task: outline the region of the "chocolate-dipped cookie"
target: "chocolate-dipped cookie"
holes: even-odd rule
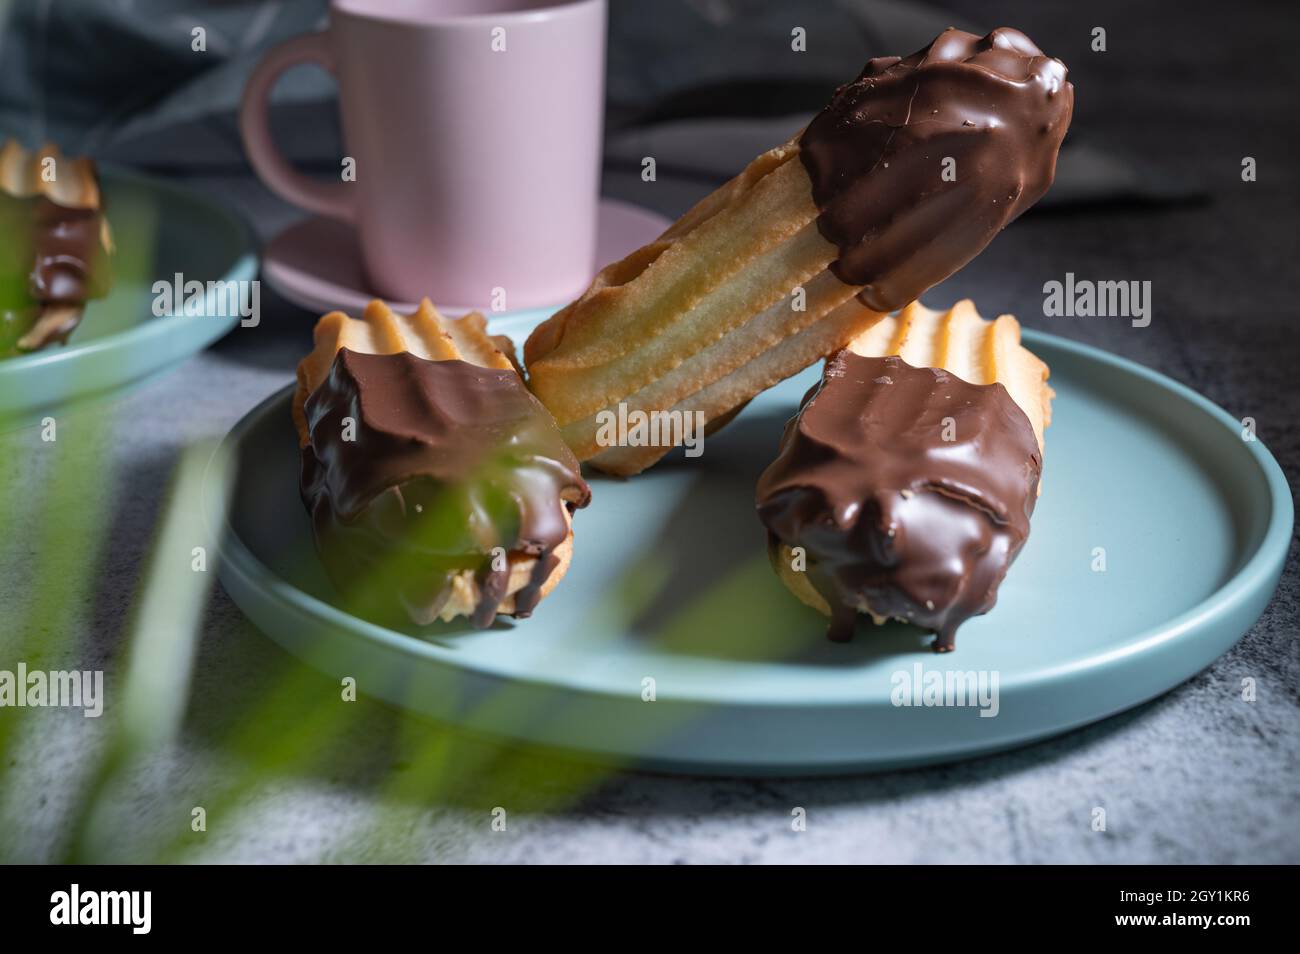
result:
[[[911,56],[870,59],[859,77],[841,88],[801,134],[754,159],[737,177],[700,201],[658,239],[602,270],[584,295],[535,328],[524,347],[530,387],[554,414],[577,457],[615,475],[634,475],[660,459],[673,445],[612,443],[603,438],[602,422],[612,414],[691,416],[714,429],[758,393],[834,352],[894,309],[903,307],[966,264],[1049,187],[1072,112],[1073,92],[1063,63],[1045,55],[1022,33],[1004,27],[982,37],[950,29]]]
[[[111,284],[109,259],[114,247],[102,207],[102,197],[94,165],[88,158],[66,158],[52,145],[30,153],[15,140],[8,140],[0,150],[0,323],[0,357],[34,351],[55,343],[65,343],[81,321],[86,301],[106,296]]]
[[[325,378],[307,397],[303,410],[307,439],[301,450],[301,493],[311,516],[316,545],[329,574],[353,611],[383,620],[403,611],[417,625],[466,615],[476,627],[488,627],[498,613],[527,617],[565,573],[572,550],[571,514],[590,500],[590,491],[552,419],[513,369],[483,367],[460,360],[428,360],[406,352],[370,355],[342,348]]]
[[[768,529],[773,566],[784,583],[803,601],[831,617],[830,639],[851,639],[858,614],[912,623],[936,633],[935,650],[952,650],[961,623],[994,607],[998,588],[1027,538],[1042,469],[1042,453],[1031,418],[998,378],[1037,382],[1020,390],[1033,398],[1030,408],[1044,424],[1050,392],[1045,383],[1047,368],[1015,340],[994,348],[998,333],[1010,335],[1009,315],[995,323],[977,321],[952,336],[956,308],[942,315],[930,311],[919,317],[937,339],[978,336],[988,342],[984,366],[962,370],[990,383],[973,383],[942,367],[914,367],[897,356],[865,356],[854,352],[871,342],[855,342],[829,359],[821,383],[807,394],[797,415],[787,424],[776,460],[762,473],[755,492],[759,517]],[[966,339],[958,349],[964,356],[980,353],[980,344]]]

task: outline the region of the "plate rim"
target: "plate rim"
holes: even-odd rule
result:
[[[1027,686],[1042,687],[1083,672],[1097,673],[1196,631],[1226,620],[1262,595],[1264,606],[1276,593],[1276,576],[1284,567],[1294,520],[1294,505],[1285,474],[1262,440],[1240,442],[1268,486],[1268,518],[1260,536],[1243,548],[1250,556],[1215,590],[1186,611],[1130,635],[1122,644],[1077,660],[1008,675],[1000,681],[1003,694]],[[333,629],[379,643],[385,649],[483,679],[573,693],[589,698],[624,700],[627,696],[569,680],[504,673],[477,660],[461,658],[434,642],[389,629],[353,615],[296,587],[263,563],[244,543],[230,521],[230,513],[213,507],[221,492],[211,484],[212,461],[204,475],[204,518],[211,528],[213,514],[220,514],[220,575],[236,571],[242,583]],[[1023,329],[1025,343],[1067,352],[1075,357],[1100,362],[1168,392],[1197,408],[1230,432],[1236,434],[1241,424],[1214,402],[1168,376],[1106,350],[1034,329]],[[723,698],[680,686],[672,694],[672,702],[691,705],[781,707],[808,709],[868,708],[877,700],[832,695],[798,701],[757,698]],[[227,454],[268,412],[271,406],[284,400],[295,385],[290,383],[270,394],[239,419],[214,450],[214,456]]]

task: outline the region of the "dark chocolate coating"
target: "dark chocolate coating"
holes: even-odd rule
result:
[[[5,316],[0,330],[0,352],[8,351],[37,318],[42,304],[75,305],[106,295],[110,285],[110,272],[101,236],[103,220],[100,210],[63,207],[41,195],[19,198],[0,192],[0,231],[5,236],[0,249],[0,312]],[[40,344],[66,340],[75,322]]]
[[[302,450],[301,493],[311,515],[318,551],[337,586],[362,615],[387,617],[403,606],[412,615],[434,615],[451,595],[451,576],[468,568],[475,573],[482,597],[471,618],[478,628],[489,626],[506,594],[509,567],[493,559],[494,548],[538,558],[533,578],[515,597],[515,616],[529,616],[558,561],[552,552],[569,535],[565,512],[588,504],[591,492],[551,416],[512,370],[489,369],[461,361],[429,361],[407,353],[372,355],[341,349],[328,376],[305,402],[310,441]],[[344,428],[351,417],[353,434]]]
[[[778,543],[805,548],[809,580],[832,608],[831,639],[849,640],[862,602],[876,615],[903,619],[937,633],[936,650],[952,650],[957,628],[967,619],[993,608],[998,587],[1027,537],[1043,462],[1030,421],[1001,384],[973,385],[942,369],[914,368],[898,357],[864,358],[845,349],[828,359],[822,382],[806,396],[798,414],[786,426],[777,458],[760,477],[756,492],[757,512],[769,531],[774,556]]]
[[[927,47],[905,58],[883,57],[870,60],[857,80],[839,88],[828,106],[808,126],[800,141],[800,157],[812,182],[820,232],[841,252],[831,271],[848,285],[863,286],[858,297],[871,309],[888,313],[910,302],[974,258],[996,234],[1044,194],[1053,180],[1057,154],[1072,115],[1073,93],[1064,64],[1046,56],[1021,32],[1002,27],[982,38],[949,28]],[[944,158],[954,159],[952,182],[944,178]]]
[[[31,296],[40,302],[76,304],[105,295],[108,289],[108,272],[104,265],[106,254],[101,246],[102,216],[97,209],[65,208],[42,197],[35,200],[33,209],[35,254],[35,261],[30,280]]]

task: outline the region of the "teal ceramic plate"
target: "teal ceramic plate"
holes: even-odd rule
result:
[[[274,639],[328,673],[357,677],[360,690],[474,730],[573,750],[631,765],[704,773],[779,774],[837,772],[934,763],[1012,747],[1104,718],[1167,691],[1210,664],[1249,629],[1273,593],[1292,531],[1293,507],[1283,474],[1261,443],[1243,440],[1239,423],[1194,392],[1131,362],[1051,336],[1027,333],[1027,343],[1049,362],[1058,395],[1047,440],[1045,482],[1029,542],[1009,574],[994,611],[962,627],[954,654],[936,655],[926,649],[927,637],[906,626],[861,624],[851,645],[826,641],[825,620],[796,601],[772,576],[752,501],[755,478],[773,455],[784,423],[819,372],[816,368],[760,396],[693,461],[677,456],[632,481],[593,478],[594,503],[575,518],[576,546],[571,571],[532,619],[501,623],[485,633],[451,625],[404,633],[376,627],[337,610],[315,556],[296,486],[298,458],[287,388],[252,411],[226,439],[238,471],[221,576],[227,590],[253,621]],[[952,692],[926,694],[937,678]]]
[[[256,278],[257,264],[246,228],[235,215],[211,201],[180,188],[121,169],[101,167],[101,185],[116,247],[113,263],[114,285],[108,297],[88,303],[82,322],[65,346],[54,346],[32,354],[0,360],[0,425],[19,426],[32,422],[46,412],[120,389],[172,366],[224,336],[241,318],[224,305],[224,295],[207,297],[203,316],[154,315],[155,281],[172,282],[178,272],[187,281],[246,282]]]

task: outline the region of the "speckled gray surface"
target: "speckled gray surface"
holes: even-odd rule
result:
[[[399,796],[383,827],[373,829],[377,785],[409,773],[392,738],[399,721],[392,709],[362,700],[352,710],[327,758],[264,779],[204,834],[183,836],[186,858],[268,862],[401,858],[506,862],[1300,862],[1300,597],[1294,547],[1274,602],[1248,635],[1209,669],[1158,700],[1064,737],[1003,755],[939,768],[848,778],[795,780],[687,779],[603,770],[457,739],[440,788]],[[1280,6],[1246,6],[1247,25],[1226,23],[1219,5],[1178,5],[1189,24],[1178,44],[1161,34],[1159,14],[1048,13],[1027,2],[1002,5],[997,19],[1021,26],[1070,62],[1079,97],[1078,133],[1091,143],[1199,178],[1210,202],[1173,208],[1107,208],[1030,215],[1007,231],[974,264],[929,297],[936,302],[971,295],[985,313],[1014,312],[1025,323],[1117,351],[1185,382],[1240,417],[1249,415],[1290,478],[1299,472],[1300,275],[1297,270],[1296,70]],[[112,502],[103,541],[38,572],[23,558],[37,548],[12,547],[0,578],[0,607],[14,607],[34,592],[63,603],[75,645],[47,666],[106,666],[111,692],[121,675],[118,649],[177,453],[194,440],[219,437],[248,409],[289,380],[313,318],[271,297],[260,328],[236,331],[209,352],[105,407],[106,420],[83,413],[67,420],[65,436],[100,447],[104,467],[74,477],[89,510],[96,499]],[[204,614],[191,702],[177,743],[139,767],[104,812],[99,857],[146,858],[141,832],[159,825],[187,833],[193,792],[239,773],[238,755],[223,741],[223,728],[297,665],[251,627],[219,589]],[[23,820],[7,837],[12,854],[35,860],[57,857],[71,838],[65,814],[105,725],[67,712],[50,712],[13,756],[0,802]],[[1041,284],[1068,271],[1098,277],[1152,280],[1156,319],[1144,330],[1111,321],[1043,319]],[[0,468],[10,495],[50,476],[34,431],[0,437]],[[285,221],[286,211],[244,180],[206,180],[252,214],[264,235]],[[662,182],[657,192],[612,176],[606,191],[676,213],[704,187]],[[11,503],[5,531],[11,540],[33,540],[46,529]],[[94,587],[83,594],[63,582],[85,560],[96,560]],[[1109,60],[1086,50],[1093,20],[1110,25]],[[1238,171],[1245,154],[1259,159],[1259,182],[1243,184]],[[272,739],[292,715],[281,713],[258,730]],[[794,807],[807,809],[807,831],[790,830]],[[1240,699],[1245,676],[1257,680],[1258,701]],[[1106,808],[1106,832],[1093,831],[1093,808]],[[491,829],[496,806],[507,811],[505,831]]]

